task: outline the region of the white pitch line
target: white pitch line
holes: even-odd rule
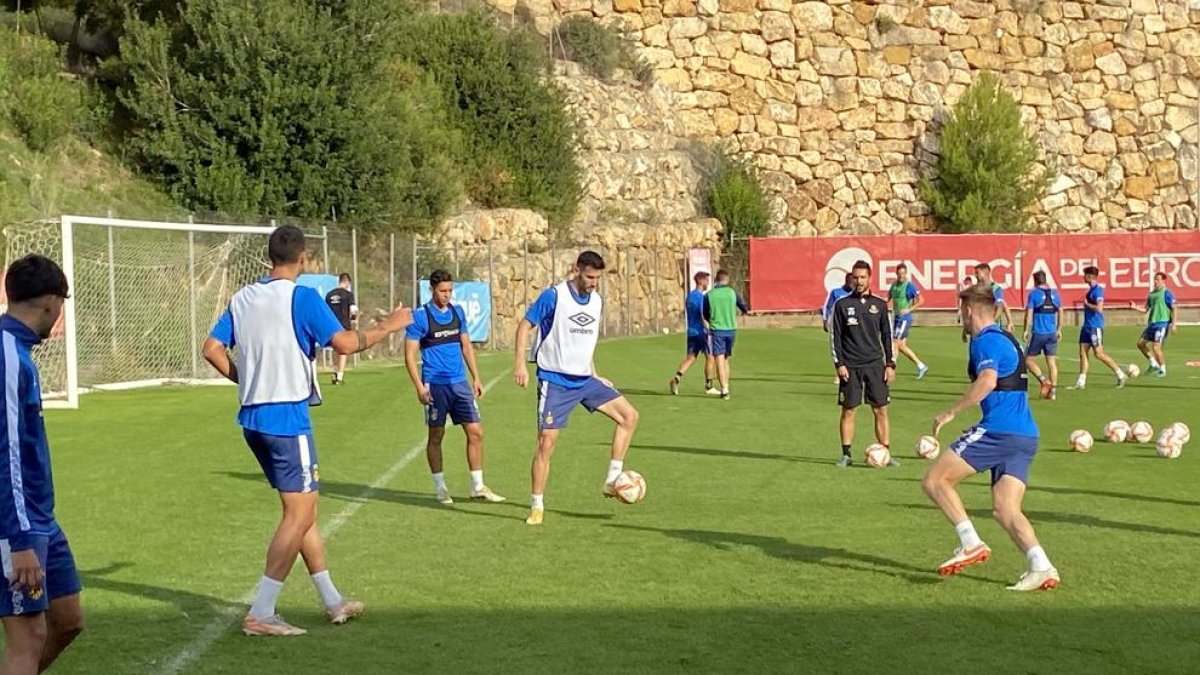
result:
[[[176,675],[211,648],[245,606],[253,601],[257,589],[251,589],[248,593],[229,603],[230,606],[217,615],[201,633],[173,658],[166,662],[158,672],[164,675]],[[409,451],[358,495],[324,527],[323,536],[328,540],[363,506],[374,492],[387,485],[409,464],[420,455],[425,446],[425,441],[423,440],[413,446]],[[487,383],[484,388],[486,392],[507,375],[502,373]]]

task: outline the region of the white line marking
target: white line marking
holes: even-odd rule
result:
[[[256,590],[252,588],[248,593],[230,602],[230,606],[215,617],[199,635],[174,657],[167,661],[158,672],[164,675],[176,675],[205,653],[221,636],[244,607],[253,601]],[[374,492],[391,483],[404,468],[420,455],[425,447],[425,441],[421,440],[362,492],[351,500],[323,529],[323,536],[328,541],[367,501]],[[485,393],[508,374],[502,373],[487,383],[484,388]]]

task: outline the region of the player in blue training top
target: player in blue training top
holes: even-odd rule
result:
[[[294,636],[307,632],[287,623],[275,613],[276,601],[299,553],[304,561],[331,623],[343,623],[363,611],[363,603],[344,599],[332,582],[326,566],[324,544],[316,522],[319,484],[318,463],[308,407],[321,403],[313,360],[319,348],[332,347],[336,353],[348,355],[365,350],[412,323],[411,309],[399,307],[378,325],[366,330],[346,331],[317,291],[294,283],[308,263],[304,233],[294,226],[282,226],[271,234],[267,248],[272,267],[268,276],[237,291],[204,344],[203,355],[221,375],[238,384],[240,408],[237,418],[245,439],[272,488],[279,492],[283,516],[267,551],[265,570],[242,628],[247,635]],[[228,350],[236,347],[236,361],[230,359]]]
[[[935,436],[963,410],[977,404],[981,407],[983,418],[950,446],[951,452],[941,453],[923,478],[923,489],[954,526],[962,546],[938,568],[939,575],[954,575],[969,566],[987,561],[992,550],[981,540],[969,518],[955,486],[975,473],[991,470],[994,515],[1027,558],[1030,568],[1009,590],[1024,591],[1052,589],[1060,583],[1060,577],[1037,539],[1032,526],[1022,511],[1022,503],[1029,477],[1029,470],[1038,449],[1039,431],[1028,405],[1026,372],[1019,342],[996,324],[996,306],[993,290],[982,283],[960,293],[961,309],[972,337],[968,370],[972,384],[957,402],[934,419],[932,432]]]
[[[1084,318],[1079,337],[1079,351],[1080,371],[1073,389],[1085,389],[1089,365],[1088,351],[1093,351],[1098,359],[1113,371],[1116,377],[1118,389],[1126,384],[1127,374],[1119,366],[1112,357],[1106,354],[1103,347],[1104,311],[1104,287],[1098,282],[1099,270],[1096,266],[1088,266],[1083,269],[1084,279],[1089,287],[1084,299]]]
[[[712,354],[710,341],[711,337],[708,325],[703,315],[705,293],[709,288],[710,273],[701,271],[694,275],[695,288],[687,294],[685,302],[687,329],[686,355],[669,383],[670,390],[673,395],[678,395],[680,382],[699,355],[703,354],[705,359],[705,392],[710,395],[719,395],[720,391],[714,387],[715,363]]]
[[[597,375],[593,357],[599,337],[599,325],[603,310],[602,299],[597,290],[605,265],[603,258],[595,251],[584,251],[576,259],[571,278],[543,291],[518,324],[515,340],[514,382],[523,389],[529,383],[529,375],[525,361],[531,334],[536,332],[530,355],[537,365],[538,389],[538,442],[531,469],[531,511],[526,524],[541,525],[544,517],[544,494],[552,458],[561,429],[565,428],[575,407],[581,404],[590,412],[600,411],[614,422],[610,461],[602,491],[605,497],[615,497],[614,482],[623,470],[623,462],[639,420],[638,411],[609,381]]]
[[[501,502],[505,499],[487,487],[483,478],[483,427],[477,401],[484,393],[483,383],[480,377],[475,352],[467,327],[467,319],[462,307],[452,304],[453,278],[448,271],[440,269],[430,274],[431,301],[414,311],[412,324],[406,329],[405,362],[419,402],[426,407],[426,422],[429,430],[426,449],[427,459],[433,478],[437,502],[448,505],[454,503],[444,478],[442,448],[447,416],[456,425],[461,425],[467,438],[466,451],[472,487],[469,498],[491,502]]]
[[[986,263],[978,263],[974,268],[975,285],[982,285],[988,287],[993,294],[994,302],[997,308],[997,323],[1011,334],[1014,330],[1014,324],[1009,307],[1005,301],[1003,287],[993,280],[990,264]],[[970,333],[964,318],[963,322],[962,337],[963,342],[967,342],[970,337]],[[1002,324],[999,315],[1002,310],[1004,317],[1004,321]]]
[[[855,285],[854,276],[852,272],[846,274],[845,280],[842,286],[830,290],[822,310],[823,330],[828,333],[830,329],[830,321],[834,305],[842,298],[852,294]]]
[[[1147,326],[1138,342],[1138,348],[1149,361],[1149,373],[1159,377],[1166,377],[1166,368],[1164,346],[1168,334],[1177,331],[1174,294],[1167,287],[1167,277],[1165,273],[1159,272],[1153,276],[1153,290],[1148,294],[1145,309],[1147,317]]]
[[[5,641],[2,673],[16,675],[32,675],[46,670],[83,630],[83,613],[80,601],[81,584],[69,543],[55,517],[55,496],[49,447],[42,415],[40,376],[30,350],[49,336],[69,295],[67,278],[56,263],[42,256],[30,255],[13,262],[6,271],[5,284],[9,305],[6,313],[0,317],[0,340],[3,344],[3,374],[6,414],[3,420],[3,445],[8,451],[8,470],[0,472],[0,558],[8,587],[0,596],[0,616],[3,620]]]
[[[1023,339],[1027,345],[1026,358],[1026,367],[1040,383],[1042,396],[1051,400],[1056,399],[1058,378],[1057,351],[1061,337],[1062,315],[1063,308],[1061,298],[1057,290],[1049,287],[1045,271],[1038,271],[1033,273],[1032,277],[1035,288],[1031,290],[1027,297],[1024,332]],[[1045,354],[1049,377],[1045,377],[1036,362],[1036,357]]]

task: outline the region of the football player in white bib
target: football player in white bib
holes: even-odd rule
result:
[[[534,337],[530,360],[536,361],[538,382],[538,445],[532,464],[531,511],[526,523],[540,526],[544,515],[544,494],[552,458],[561,429],[565,428],[575,407],[581,403],[589,412],[601,412],[615,422],[610,462],[603,488],[604,497],[614,497],[613,483],[623,470],[623,462],[639,419],[638,411],[610,382],[596,374],[593,357],[598,338],[603,306],[597,288],[605,267],[604,259],[597,252],[585,251],[578,256],[571,278],[543,291],[518,325],[515,342],[514,382],[523,388],[530,382],[525,358],[532,333]]]

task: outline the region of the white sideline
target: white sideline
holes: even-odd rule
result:
[[[172,658],[168,660],[158,672],[164,675],[176,675],[205,653],[227,629],[229,625],[254,599],[255,589],[251,589],[248,593],[230,602],[229,606],[210,622],[188,645]],[[390,483],[404,468],[420,455],[426,445],[422,439],[394,464],[372,482],[370,486],[358,495],[322,529],[325,539],[331,538],[365,503],[374,492]],[[488,391],[503,378],[507,377],[508,373],[504,372],[486,383],[484,390]]]

